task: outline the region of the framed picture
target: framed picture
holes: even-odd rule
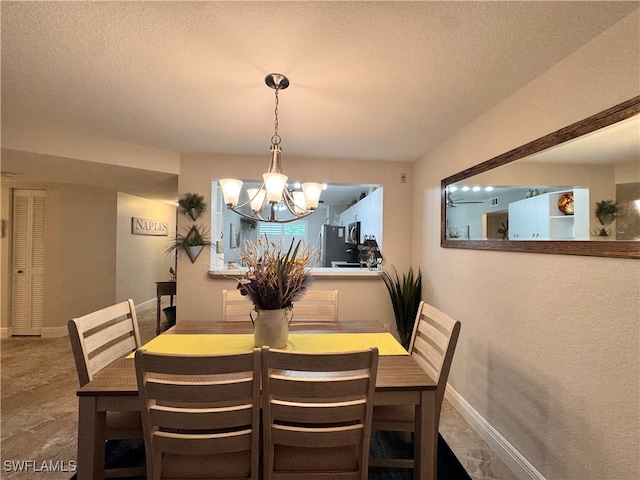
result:
[[[168,222],[160,220],[155,220],[138,217],[131,217],[131,223],[132,227],[131,233],[135,235],[168,236]]]

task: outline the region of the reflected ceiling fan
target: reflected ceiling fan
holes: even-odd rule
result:
[[[457,200],[453,200],[450,193],[446,193],[446,206],[449,207],[456,207],[457,205],[468,204],[480,204],[485,202],[483,201],[473,201]]]

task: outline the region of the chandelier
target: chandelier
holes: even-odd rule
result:
[[[285,89],[289,86],[289,80],[283,74],[273,73],[266,76],[265,83],[271,88],[275,90],[275,107],[274,134],[271,139],[271,159],[268,172],[263,174],[263,182],[260,188],[248,188],[247,192],[249,199],[244,203],[238,205],[243,183],[240,179],[223,179],[219,180],[223,193],[224,201],[228,208],[243,217],[259,221],[268,222],[285,223],[306,217],[315,211],[323,188],[321,184],[308,182],[301,185],[302,190],[291,190],[287,184],[288,177],[282,173],[281,158],[280,136],[278,132],[278,119],[279,91]],[[277,211],[282,207],[292,214],[291,218],[278,218]],[[248,204],[252,213],[247,213],[243,210]]]

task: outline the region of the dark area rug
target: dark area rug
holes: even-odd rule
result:
[[[372,431],[370,455],[374,457],[405,458],[413,458],[414,443],[405,443],[402,432]],[[471,480],[469,476],[440,434],[438,434],[438,443],[437,476],[438,480]],[[370,467],[368,476],[369,480],[413,480],[413,469]]]
[[[372,434],[370,455],[376,457],[413,458],[413,443],[405,443],[402,434],[398,432],[390,432],[374,431]],[[109,468],[143,465],[145,461],[143,446],[136,448],[130,441],[108,441],[106,447],[107,464]],[[442,437],[438,435],[438,480],[471,480],[469,476]],[[370,467],[368,480],[412,480],[414,474],[412,469]],[[144,477],[130,477],[130,480],[145,480]],[[71,480],[76,480],[75,474]]]

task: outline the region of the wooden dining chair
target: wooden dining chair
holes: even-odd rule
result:
[[[338,318],[338,290],[307,290],[293,305],[293,319],[290,325],[290,330],[303,330],[311,328],[317,328],[330,330],[334,327],[339,327]],[[223,296],[222,317],[223,321],[232,322],[250,322],[249,313],[254,307],[248,296],[242,296],[239,289],[225,290],[221,292]]]
[[[330,353],[304,353],[262,348],[263,474],[265,480],[304,479],[367,479],[372,410],[378,359],[378,348],[354,352]]]
[[[114,361],[134,352],[141,344],[134,301],[130,299],[68,321],[68,329],[80,387],[91,381],[95,374]],[[143,439],[143,432],[140,411],[120,411],[106,412],[106,423],[105,440],[132,440],[141,444]],[[137,475],[144,475],[144,468],[131,468],[105,469],[106,477],[117,477]]]
[[[253,309],[253,305],[247,296],[241,294],[239,289],[224,289],[222,292],[223,297],[222,316],[222,320],[226,322],[250,322],[249,312]]]
[[[410,343],[409,352],[425,371],[437,382],[435,406],[436,410],[436,426],[439,425],[440,414],[450,369],[461,326],[460,322],[454,319],[424,301],[420,303]],[[408,433],[415,432],[415,407],[411,405],[386,405],[374,407],[372,430],[397,431]],[[376,458],[372,457],[368,460],[371,466],[382,467],[413,468],[414,463],[413,459]]]
[[[340,326],[338,319],[338,290],[316,290],[312,289],[306,291],[300,298],[293,303],[293,316],[290,326],[290,331],[313,329],[331,330]]]
[[[142,410],[148,479],[259,479],[260,416],[260,349],[238,354],[218,355],[178,355],[153,353],[140,349],[135,355],[137,381]]]

